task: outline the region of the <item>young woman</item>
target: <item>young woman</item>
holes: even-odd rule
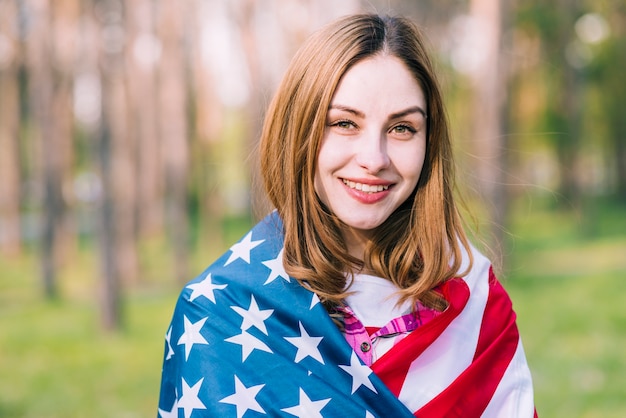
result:
[[[160,417],[179,416],[179,410],[186,418],[207,416],[392,417],[533,417],[534,409],[531,379],[508,296],[494,276],[489,262],[469,244],[454,203],[452,151],[445,111],[433,67],[418,30],[406,19],[357,14],[335,21],[312,36],[295,56],[267,113],[260,146],[264,185],[275,210],[182,291],[167,337],[159,409]]]

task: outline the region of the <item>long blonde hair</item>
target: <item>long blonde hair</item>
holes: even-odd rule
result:
[[[448,123],[439,86],[420,32],[411,22],[403,18],[368,15],[353,15],[334,21],[311,36],[294,57],[266,114],[260,145],[261,167],[265,189],[284,223],[284,265],[287,272],[320,296],[327,306],[339,305],[346,296],[346,280],[351,280],[352,274],[363,268],[391,281],[401,289],[401,300],[419,300],[432,307],[443,309],[446,303],[433,288],[460,273],[462,247],[471,255],[469,244],[453,199],[454,168]],[[349,255],[340,231],[342,224],[320,201],[314,190],[314,178],[320,144],[324,134],[327,112],[340,79],[355,63],[379,53],[395,56],[402,60],[415,77],[426,97],[428,113],[427,143],[425,161],[418,184],[412,196],[391,215],[375,232],[362,261]]]

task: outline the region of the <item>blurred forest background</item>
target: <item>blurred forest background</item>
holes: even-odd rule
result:
[[[292,55],[308,34],[335,17],[360,11],[410,16],[424,29],[433,48],[445,90],[457,154],[459,187],[474,215],[475,236],[490,246],[502,280],[513,298],[534,379],[540,417],[626,417],[626,316],[621,295],[626,289],[626,3],[622,0],[368,0],[0,0],[0,417],[155,417],[165,330],[181,287],[224,251],[265,211],[254,153],[265,109]]]

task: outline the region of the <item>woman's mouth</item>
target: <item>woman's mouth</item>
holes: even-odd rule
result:
[[[367,184],[351,181],[346,179],[342,179],[343,183],[348,187],[355,190],[361,191],[365,193],[374,193],[381,192],[388,189],[390,185],[377,185]]]

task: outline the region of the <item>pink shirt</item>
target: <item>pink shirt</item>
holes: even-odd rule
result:
[[[414,311],[393,319],[384,326],[371,334],[368,332],[368,328],[356,316],[349,306],[340,307],[339,310],[343,315],[344,319],[344,336],[353,349],[365,364],[369,366],[411,332],[426,323],[440,314],[441,312],[426,307],[418,302]]]

